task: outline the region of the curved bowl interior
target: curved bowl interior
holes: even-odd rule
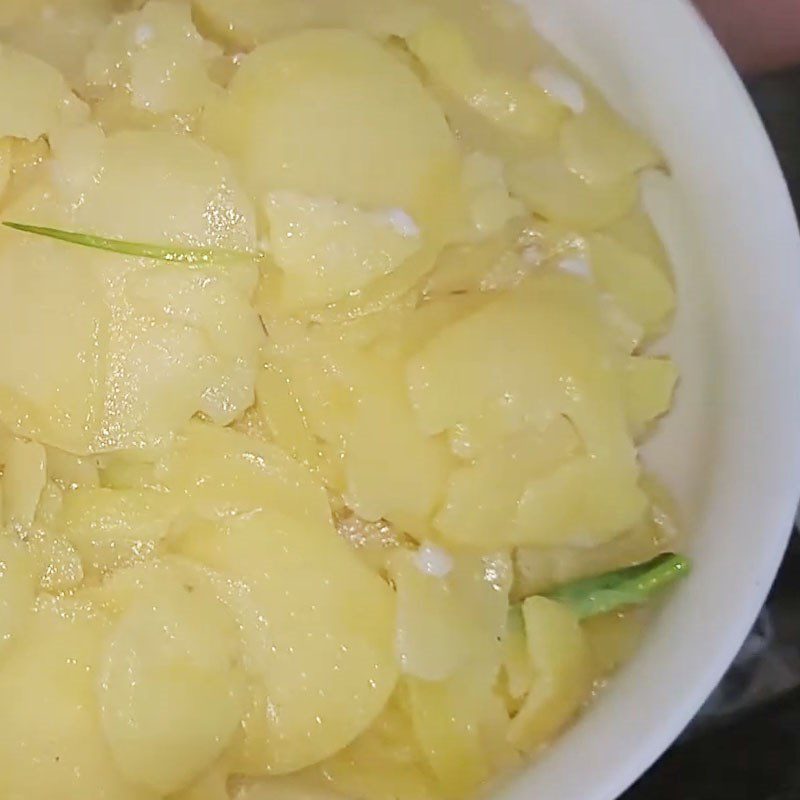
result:
[[[599,698],[593,709],[532,767],[507,783],[499,793],[503,800],[609,800],[618,796],[666,749],[700,707],[734,657],[762,604],[783,555],[800,493],[800,257],[800,238],[786,187],[765,132],[735,72],[687,0],[517,0],[530,11],[534,26],[585,72],[626,115],[658,141],[668,158],[673,178],[648,176],[643,195],[672,253],[681,305],[674,331],[663,345],[679,362],[683,377],[676,409],[646,449],[645,459],[680,499],[691,534],[689,550],[696,565],[690,580],[663,606],[638,655]]]

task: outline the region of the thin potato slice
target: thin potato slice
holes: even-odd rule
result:
[[[675,388],[678,378],[677,366],[670,359],[660,358],[633,357],[628,362],[625,374],[626,400],[629,421],[632,429],[637,436],[642,434],[648,425],[670,409]]]
[[[31,560],[20,543],[3,533],[0,537],[0,660],[4,657],[7,648],[18,639],[25,627],[33,606],[35,588]]]
[[[181,552],[232,579],[230,584],[219,584],[220,593],[235,615],[242,630],[245,666],[252,682],[252,703],[244,721],[243,737],[235,749],[233,770],[251,775],[290,773],[332,755],[357,737],[378,714],[394,688],[397,673],[392,650],[394,626],[394,600],[391,590],[357,558],[331,526],[299,517],[292,518],[273,512],[261,512],[236,519],[219,531],[200,530],[183,538]]]
[[[589,182],[571,171],[557,158],[549,155],[511,163],[507,170],[507,181],[512,194],[521,199],[529,210],[553,222],[558,222],[582,230],[592,230],[606,226],[629,213],[635,206],[638,194],[638,185],[633,177],[627,176],[613,182]]]
[[[215,109],[209,109],[204,123],[208,137],[241,159],[254,191],[260,196],[267,191],[288,190],[314,197],[330,197],[368,210],[399,208],[416,220],[425,234],[439,240],[457,220],[459,167],[456,145],[442,113],[411,70],[366,36],[344,30],[308,30],[263,45],[248,55],[230,85],[227,98]]]
[[[116,768],[101,728],[99,711],[95,697],[96,670],[107,622],[91,608],[78,603],[45,598],[41,600],[21,639],[0,658],[0,706],[3,710],[3,724],[0,733],[0,797],[30,800],[52,800],[59,797],[91,797],[100,800],[158,800],[158,795],[125,779]]]
[[[187,786],[215,762],[237,729],[245,708],[245,687],[238,632],[232,616],[214,595],[210,586],[163,567],[139,568],[135,577],[119,574],[122,581],[136,580],[129,604],[114,625],[104,645],[98,677],[100,711],[104,731],[117,766],[129,780],[160,794],[169,794]]]
[[[487,70],[479,64],[466,39],[458,27],[442,18],[433,18],[414,32],[407,40],[409,48],[420,61],[434,82],[498,126],[513,133],[536,139],[552,137],[565,114],[565,109],[552,99],[535,83],[523,81],[511,75]]]
[[[420,248],[419,230],[413,220],[401,211],[378,211],[366,212],[359,208],[323,198],[310,198],[296,193],[283,191],[268,193],[264,205],[269,224],[273,258],[283,272],[282,303],[289,311],[335,302],[393,271]]]
[[[531,597],[523,603],[523,614],[533,677],[530,690],[522,707],[511,723],[508,734],[512,742],[528,751],[536,750],[560,730],[576,713],[589,696],[592,685],[592,655],[587,641],[578,621],[566,607],[542,597]]]

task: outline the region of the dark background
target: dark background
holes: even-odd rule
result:
[[[781,570],[756,627],[737,660],[703,710],[666,755],[620,800],[800,800],[800,533],[797,529]],[[788,181],[796,209],[800,213],[800,69],[751,80],[749,88],[775,146]]]

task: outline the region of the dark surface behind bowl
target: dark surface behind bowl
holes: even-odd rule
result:
[[[677,743],[621,800],[800,800],[800,533],[797,529],[762,615],[737,660],[711,698]],[[800,215],[800,68],[754,80],[749,87],[778,153],[792,193],[796,209]]]

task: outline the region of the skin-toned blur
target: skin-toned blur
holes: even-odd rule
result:
[[[696,0],[696,4],[705,16],[738,67],[745,73],[757,73],[789,67],[800,63],[800,0]]]

